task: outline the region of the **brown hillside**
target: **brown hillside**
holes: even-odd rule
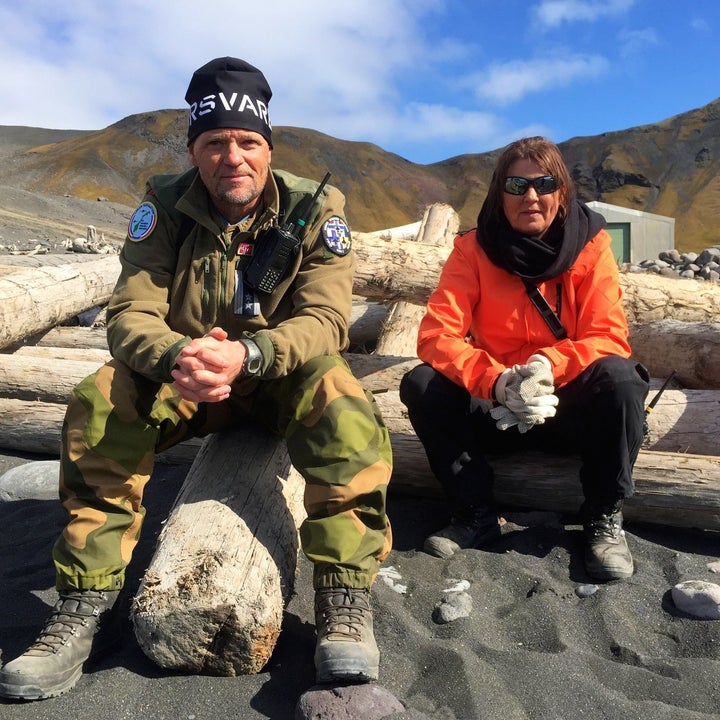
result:
[[[716,228],[720,214],[720,98],[706,106],[658,123],[590,137],[577,137],[560,144],[583,200],[601,201],[676,218],[676,246],[682,250],[700,250],[720,241]],[[181,171],[187,167],[184,110],[162,110],[128,117],[99,132],[43,131],[31,128],[0,127],[0,146],[5,173],[3,184],[34,193],[68,195],[93,201],[100,197],[132,208],[142,193],[147,175]],[[283,127],[275,128],[273,166],[320,180],[329,169],[333,182],[348,197],[348,218],[355,229],[365,231],[398,226],[418,220],[429,203],[449,202],[460,214],[462,228],[473,227],[498,151],[460,156],[430,165],[417,165],[369,143],[342,141],[309,129]]]

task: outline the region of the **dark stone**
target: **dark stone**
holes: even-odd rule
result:
[[[391,693],[380,685],[370,683],[330,686],[316,686],[310,689],[299,698],[295,711],[295,720],[322,720],[326,719],[341,720],[355,720],[359,718],[366,720],[378,720],[400,713],[404,716],[405,706]]]

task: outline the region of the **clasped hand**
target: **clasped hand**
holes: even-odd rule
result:
[[[558,403],[558,399],[554,392],[554,382],[549,361],[540,355],[532,355],[525,365],[515,365],[512,369],[506,370],[497,400],[502,404],[492,409],[490,414],[496,421],[497,429],[504,430],[517,425],[520,433],[524,434],[535,425],[544,423],[546,419],[555,416]]]
[[[242,343],[227,340],[227,332],[220,328],[216,327],[202,337],[194,339],[182,349],[176,360],[176,366],[172,371],[173,385],[182,398],[195,402],[219,402],[228,398],[231,391],[231,384],[241,372],[246,351]]]

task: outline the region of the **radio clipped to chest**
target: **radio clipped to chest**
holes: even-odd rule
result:
[[[296,235],[306,226],[308,214],[331,176],[328,171],[313,196],[302,206],[295,221],[288,220],[283,226],[271,226],[258,237],[255,246],[253,257],[245,272],[245,281],[255,290],[271,294],[287,273],[293,260],[299,249],[302,240]]]

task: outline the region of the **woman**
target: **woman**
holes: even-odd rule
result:
[[[630,359],[627,322],[622,306],[617,266],[603,218],[575,198],[574,186],[557,145],[534,136],[513,142],[501,153],[475,229],[458,235],[418,330],[418,356],[424,362],[404,376],[399,393],[432,467],[452,506],[452,523],[426,539],[424,549],[435,556],[448,557],[461,548],[479,547],[500,537],[500,528],[493,502],[493,471],[484,456],[491,451],[533,450],[578,452],[581,457],[580,480],[585,499],[580,510],[586,541],[585,562],[588,574],[601,580],[631,576],[634,564],[622,530],[622,500],[633,495],[632,469],[643,438],[644,405],[649,382],[646,368]]]

